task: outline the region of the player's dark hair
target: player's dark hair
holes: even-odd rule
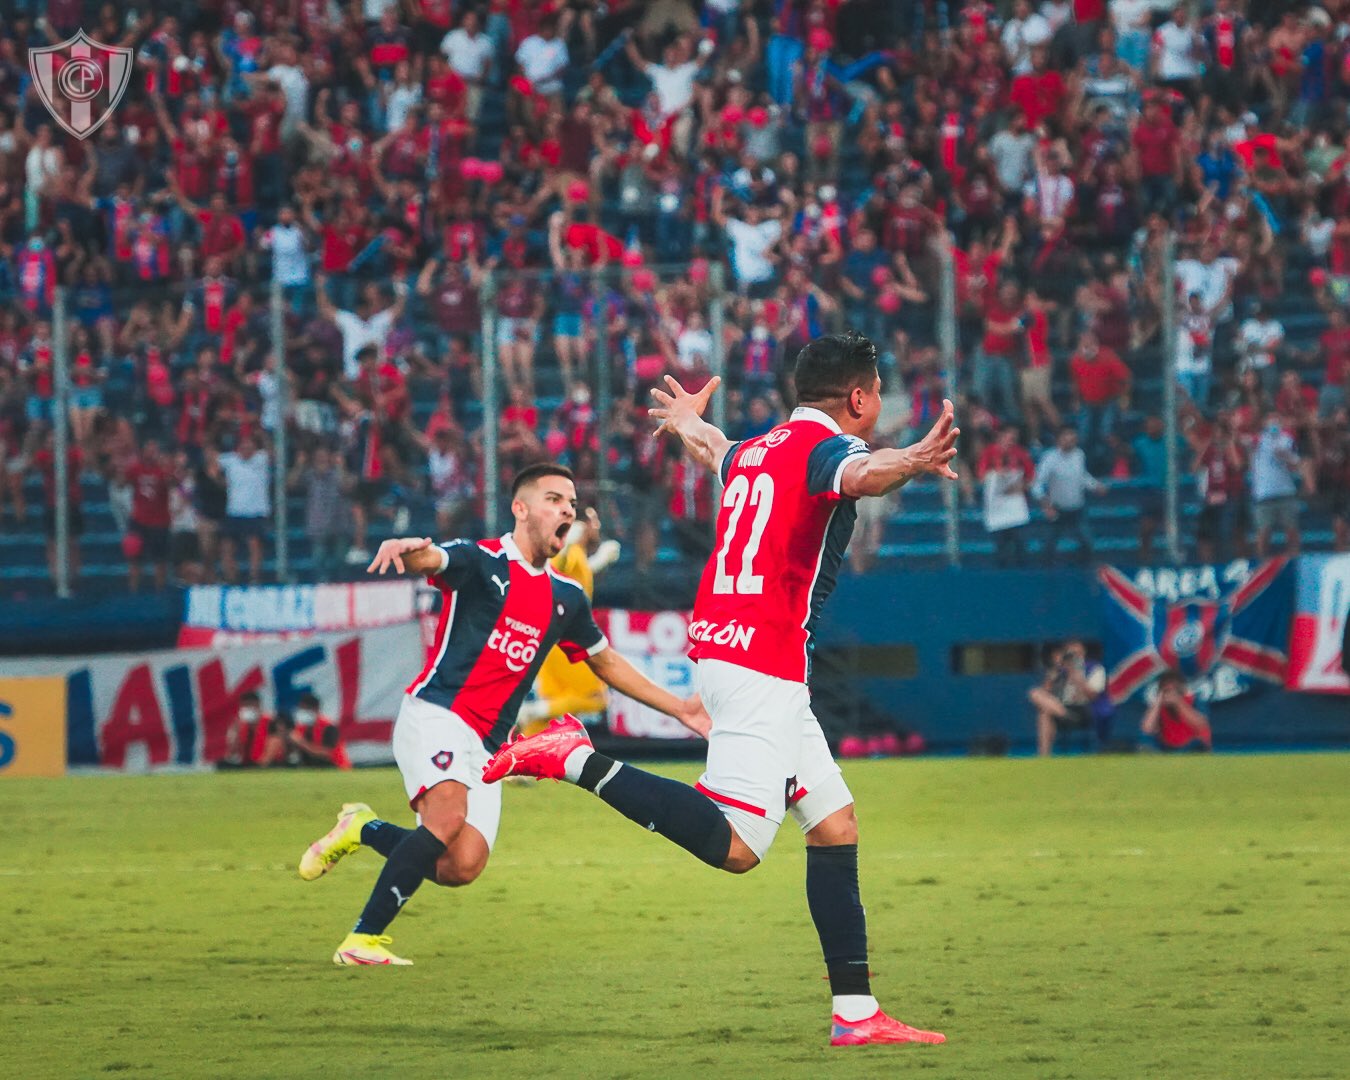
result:
[[[239,694],[238,701],[239,705],[251,704],[256,705],[260,704],[260,697],[258,693],[250,690]]]
[[[1187,682],[1185,675],[1178,669],[1172,668],[1164,671],[1159,675],[1157,682],[1159,687],[1170,684],[1185,687]]]
[[[297,707],[306,708],[317,710],[320,708],[320,702],[317,696],[311,692],[307,692],[300,695],[296,702]]]
[[[575,482],[575,477],[571,469],[563,465],[550,463],[539,463],[527,467],[519,472],[513,480],[510,496],[514,499],[522,488],[540,479],[550,476],[560,476]]]
[[[870,391],[877,374],[877,348],[868,338],[852,330],[842,334],[827,335],[815,339],[801,349],[795,362],[794,381],[799,403],[825,402],[845,397],[856,387],[863,386]]]

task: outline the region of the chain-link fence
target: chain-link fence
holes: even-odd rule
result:
[[[807,264],[788,260],[767,285],[725,280],[719,261],[653,267],[621,256],[598,268],[564,252],[552,270],[433,260],[419,267],[386,261],[367,275],[270,274],[265,262],[228,275],[208,259],[198,275],[174,282],[149,263],[143,277],[88,280],[6,308],[0,336],[5,578],[16,590],[49,582],[67,594],[79,579],[312,580],[357,575],[380,537],[403,531],[439,536],[509,529],[510,477],[532,460],[559,460],[574,468],[583,504],[595,507],[632,568],[697,571],[710,546],[716,489],[648,419],[649,389],[670,373],[691,388],[722,374],[712,419],[738,439],[780,423],[793,403],[790,368],[797,349],[818,334],[854,327],[878,343],[884,406],[874,442],[900,446],[919,438],[953,396],[962,430],[959,485],[920,481],[863,507],[850,561],[862,570],[878,559],[904,565],[1045,565],[1075,557],[1171,562],[1254,551],[1252,466],[1264,429],[1277,422],[1293,435],[1310,544],[1333,547],[1343,532],[1334,454],[1346,437],[1337,422],[1339,384],[1316,368],[1344,302],[1338,277],[1315,265],[1272,269],[1301,286],[1273,292],[1255,260],[1219,255],[1202,241],[1145,226],[1125,252],[1003,237],[999,242],[880,247],[857,235],[846,259]],[[1094,480],[1077,508],[1045,473],[1068,428]]]

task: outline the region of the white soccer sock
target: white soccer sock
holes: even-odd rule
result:
[[[565,779],[569,782],[575,784],[579,782],[582,770],[586,762],[595,751],[591,745],[577,746],[570,752],[564,762]]]
[[[846,1022],[857,1022],[870,1018],[879,1011],[879,1003],[873,995],[833,995],[833,1014]]]

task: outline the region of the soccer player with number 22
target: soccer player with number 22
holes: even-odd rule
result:
[[[691,457],[718,473],[724,484],[712,558],[704,570],[689,631],[701,699],[712,721],[705,772],[693,788],[637,769],[594,751],[581,723],[564,717],[542,733],[507,744],[495,753],[483,773],[488,782],[513,774],[565,780],[591,791],[631,820],[666,837],[712,866],[741,874],[763,860],[785,815],[792,814],[806,836],[808,905],[822,945],[833,997],[831,1045],[944,1042],[944,1035],[912,1028],[884,1014],[871,992],[865,917],[858,886],[858,829],[852,799],[810,706],[808,686],[815,620],[835,584],[856,517],[856,499],[886,495],[920,474],[952,479],[957,430],[950,400],[925,438],[907,448],[870,450],[866,442],[882,408],[874,344],[858,334],[818,337],[802,349],[795,363],[795,385],[800,404],[789,420],[763,435],[736,444],[701,417],[719,381],[715,378],[693,395],[668,376],[669,392],[653,389],[662,430],[678,435]]]

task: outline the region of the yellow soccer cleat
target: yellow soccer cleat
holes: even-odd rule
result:
[[[411,966],[413,962],[392,954],[386,946],[393,942],[389,935],[360,934],[354,932],[348,934],[333,956],[333,963],[340,966],[388,965]]]
[[[327,834],[309,846],[300,860],[298,869],[300,878],[307,881],[315,880],[330,871],[342,857],[356,851],[361,845],[361,831],[363,826],[378,817],[366,803],[350,803],[343,806],[335,825]]]

